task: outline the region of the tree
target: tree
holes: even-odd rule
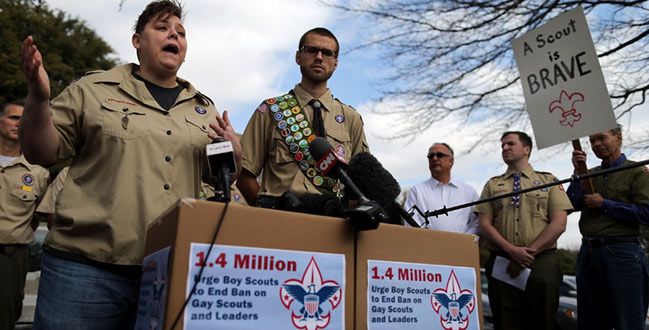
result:
[[[33,35],[38,46],[45,56],[45,65],[51,81],[52,95],[56,96],[75,78],[90,70],[108,69],[116,65],[116,59],[110,56],[113,52],[112,48],[89,28],[79,19],[69,17],[63,12],[50,10],[43,1],[29,0],[0,0],[0,64],[0,101],[7,100],[23,99],[27,92],[27,85],[25,80],[20,57],[20,47],[24,39],[29,35]]]
[[[326,2],[327,5],[368,19],[368,28],[362,30],[361,41],[352,51],[378,46],[389,72],[381,89],[382,101],[392,101],[389,108],[378,112],[398,115],[399,121],[398,130],[389,137],[411,137],[441,121],[483,122],[484,131],[472,141],[474,146],[490,133],[498,134],[513,125],[526,126],[527,120],[519,77],[511,46],[511,41],[566,11],[581,5],[585,11],[607,82],[611,99],[618,119],[644,103],[649,86],[649,56],[646,51],[649,38],[649,6],[643,1],[564,1],[450,0],[444,1],[424,0],[374,1],[345,0],[341,3]]]

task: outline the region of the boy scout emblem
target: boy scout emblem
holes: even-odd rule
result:
[[[343,115],[337,115],[336,114],[335,119],[338,123],[343,123],[345,119]]]
[[[314,167],[315,161],[308,151],[308,145],[316,137],[309,122],[303,113],[298,101],[291,93],[286,95],[270,98],[263,102],[269,107],[273,113],[273,117],[277,122],[276,126],[285,143],[298,165],[310,182],[316,186],[325,188],[330,190],[337,181],[327,177],[316,176],[317,171]]]
[[[195,110],[197,113],[202,115],[207,113],[207,110],[206,109],[199,106],[197,106],[196,105]]]
[[[34,181],[34,177],[30,174],[24,174],[22,177],[22,181],[25,185],[29,186],[33,185]]]

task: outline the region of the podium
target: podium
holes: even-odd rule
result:
[[[355,233],[349,222],[342,219],[229,204],[221,224],[220,218],[226,206],[220,203],[192,200],[188,202],[179,202],[147,229],[140,300],[136,329],[401,329],[405,326],[416,329],[432,323],[443,329],[440,316],[457,323],[461,320],[471,329],[479,329],[481,321],[478,245],[473,235],[447,233],[382,224],[377,230]],[[471,294],[470,302],[460,307],[453,303],[462,293],[466,297]],[[220,228],[214,246],[210,244],[214,233],[220,223]],[[189,294],[191,298],[183,308]]]

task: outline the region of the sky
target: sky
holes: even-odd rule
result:
[[[386,139],[386,133],[394,130],[395,117],[375,114],[372,110],[391,106],[379,101],[378,82],[389,65],[376,50],[368,49],[346,53],[345,48],[359,43],[362,18],[345,16],[342,12],[324,6],[316,0],[250,0],[230,1],[184,0],[186,15],[184,19],[188,43],[188,53],[178,76],[190,81],[197,89],[212,98],[220,111],[228,110],[235,130],[242,133],[252,113],[263,99],[288,92],[300,79],[299,67],[295,63],[294,58],[300,36],[312,27],[321,26],[329,28],[338,38],[342,49],[338,67],[328,84],[334,96],[358,110],[362,115],[370,150],[404,189],[430,178],[426,156],[428,148],[433,142],[447,142],[457,151],[452,176],[471,185],[480,193],[484,184],[489,178],[503,173],[506,169],[499,152],[499,140],[491,140],[493,148],[487,147],[469,154],[460,152],[468,148],[467,136],[475,137],[481,135],[480,123],[471,123],[460,126],[450,123],[435,125],[429,130],[417,133],[414,139]],[[131,44],[134,21],[149,1],[126,0],[120,11],[119,0],[47,0],[48,5],[81,19],[112,47],[120,63],[136,62],[135,51]],[[570,144],[565,144],[542,150],[534,149],[530,161],[536,170],[549,171],[560,179],[568,178],[572,173]],[[581,237],[577,226],[578,214],[569,215],[566,232],[559,238],[558,247],[578,249]],[[625,121],[625,135],[642,133],[649,119],[643,108]],[[590,152],[587,167],[597,166],[598,162]],[[528,122],[527,127],[511,127],[532,133]],[[590,149],[586,139],[581,138],[583,149]],[[626,154],[637,160],[643,155]],[[43,55],[47,66],[47,54]]]

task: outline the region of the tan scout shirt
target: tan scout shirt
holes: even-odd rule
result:
[[[509,242],[516,246],[529,246],[539,235],[548,224],[552,213],[563,210],[571,210],[572,206],[567,195],[561,186],[557,185],[549,188],[545,188],[522,194],[519,207],[512,206],[512,197],[499,199],[490,203],[477,204],[475,212],[479,214],[485,214],[493,218],[493,224],[496,230]],[[513,179],[514,171],[508,170],[505,174],[491,178],[484,186],[480,199],[484,199],[513,192]],[[552,182],[558,180],[551,173],[534,171],[530,165],[522,171],[520,190]],[[490,249],[496,249],[490,245]]]
[[[26,244],[31,243],[34,239],[33,231],[30,225],[31,220],[38,203],[47,189],[49,173],[46,169],[36,165],[29,164],[22,155],[11,164],[5,167],[0,166],[0,244]]]
[[[36,211],[37,212],[42,213],[51,214],[55,213],[56,208],[55,206],[57,198],[63,186],[64,181],[66,180],[69,167],[64,167],[58,174],[48,187]]]
[[[60,144],[58,155],[61,160],[73,157],[71,165],[57,204],[55,223],[44,243],[56,249],[80,254],[94,260],[107,263],[131,265],[141,263],[146,227],[181,197],[199,198],[201,189],[200,179],[204,166],[205,145],[211,141],[207,135],[208,123],[216,117],[216,109],[210,101],[187,82],[179,79],[184,87],[170,111],[162,109],[148,91],[144,83],[131,75],[135,64],[127,64],[107,71],[88,75],[68,87],[52,101],[51,110],[54,122],[59,134]]]
[[[300,192],[318,193],[317,189],[302,172],[276,127],[277,122],[273,118],[273,113],[261,106],[252,116],[241,138],[241,143],[243,152],[242,167],[257,176],[262,172],[262,180],[259,192],[272,195],[280,195],[289,190]],[[322,113],[328,142],[348,161],[355,154],[369,150],[363,128],[363,124],[360,114],[347,105],[334,98],[329,90],[318,99],[325,109]],[[314,98],[297,84],[293,90],[298,102],[310,123],[312,124],[313,109],[307,104]]]

